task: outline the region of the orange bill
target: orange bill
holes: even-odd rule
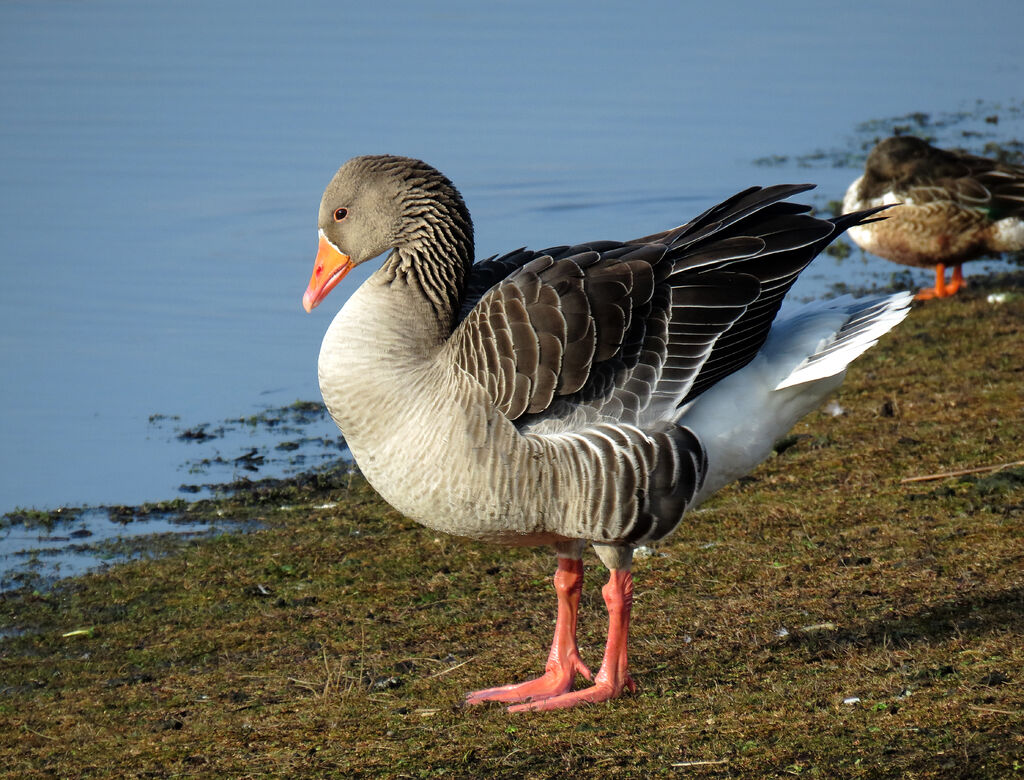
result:
[[[319,234],[319,244],[313,272],[308,286],[303,297],[303,307],[307,312],[311,312],[345,276],[352,268],[351,258],[334,247],[321,230]]]

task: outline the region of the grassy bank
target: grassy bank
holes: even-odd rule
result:
[[[856,364],[838,397],[842,415],[812,414],[753,477],[726,488],[637,566],[631,661],[639,692],[606,705],[565,712],[511,716],[497,706],[464,710],[459,701],[468,690],[530,677],[543,666],[553,622],[552,555],[544,550],[505,550],[436,535],[390,511],[361,481],[342,472],[244,490],[230,500],[196,502],[184,511],[260,522],[259,531],[195,541],[169,557],[120,565],[40,593],[21,591],[0,598],[0,767],[18,777],[312,776],[465,777],[1024,777],[1024,466],[905,484],[903,478],[1024,460],[1024,298],[1019,275],[1002,283],[1011,299],[994,305],[981,283],[954,300],[919,306],[902,326]],[[604,638],[603,570],[591,554],[581,612],[583,658],[596,669]]]

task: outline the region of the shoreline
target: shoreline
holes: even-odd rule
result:
[[[187,502],[183,514],[250,523],[251,531],[177,541],[171,553],[122,563],[39,590],[28,587],[0,594],[0,730],[18,737],[0,744],[0,759],[13,774],[75,776],[202,773],[207,775],[549,777],[572,767],[604,776],[670,776],[684,766],[745,779],[815,771],[828,776],[1006,777],[1023,758],[1017,733],[1024,700],[1019,677],[1024,664],[1024,467],[915,482],[900,480],[1021,460],[1024,344],[1023,270],[999,281],[980,281],[953,299],[916,305],[906,321],[854,364],[836,398],[843,414],[811,413],[778,452],[749,477],[723,489],[635,568],[637,631],[631,654],[640,691],[605,705],[544,716],[513,717],[498,707],[465,709],[459,704],[464,691],[535,674],[544,657],[553,610],[550,551],[485,546],[430,532],[395,513],[347,469],[248,486],[228,497]],[[579,631],[584,661],[596,660],[603,639],[602,570],[589,552]]]

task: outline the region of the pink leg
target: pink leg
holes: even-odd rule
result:
[[[577,672],[592,680],[592,673],[580,660],[576,638],[578,607],[582,589],[583,573],[583,560],[559,557],[554,582],[558,600],[558,609],[554,637],[543,676],[530,681],[471,692],[466,699],[466,704],[478,704],[486,701],[517,702],[529,700],[536,701],[563,694],[571,690]]]
[[[572,707],[582,703],[597,703],[618,697],[626,687],[633,693],[637,688],[627,669],[627,644],[633,588],[631,571],[624,569],[611,569],[608,582],[602,591],[609,615],[609,627],[606,647],[602,665],[591,687],[576,692],[568,692],[539,701],[517,705],[509,708],[510,712],[557,709]]]

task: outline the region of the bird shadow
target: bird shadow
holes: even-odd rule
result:
[[[833,632],[795,632],[778,641],[780,647],[800,647],[824,657],[844,653],[852,647],[864,649],[913,646],[921,643],[930,644],[957,638],[967,639],[978,638],[997,632],[1021,632],[1024,628],[1024,586],[994,591],[971,594],[931,604],[925,604],[907,614],[898,616],[889,615],[840,628]]]

